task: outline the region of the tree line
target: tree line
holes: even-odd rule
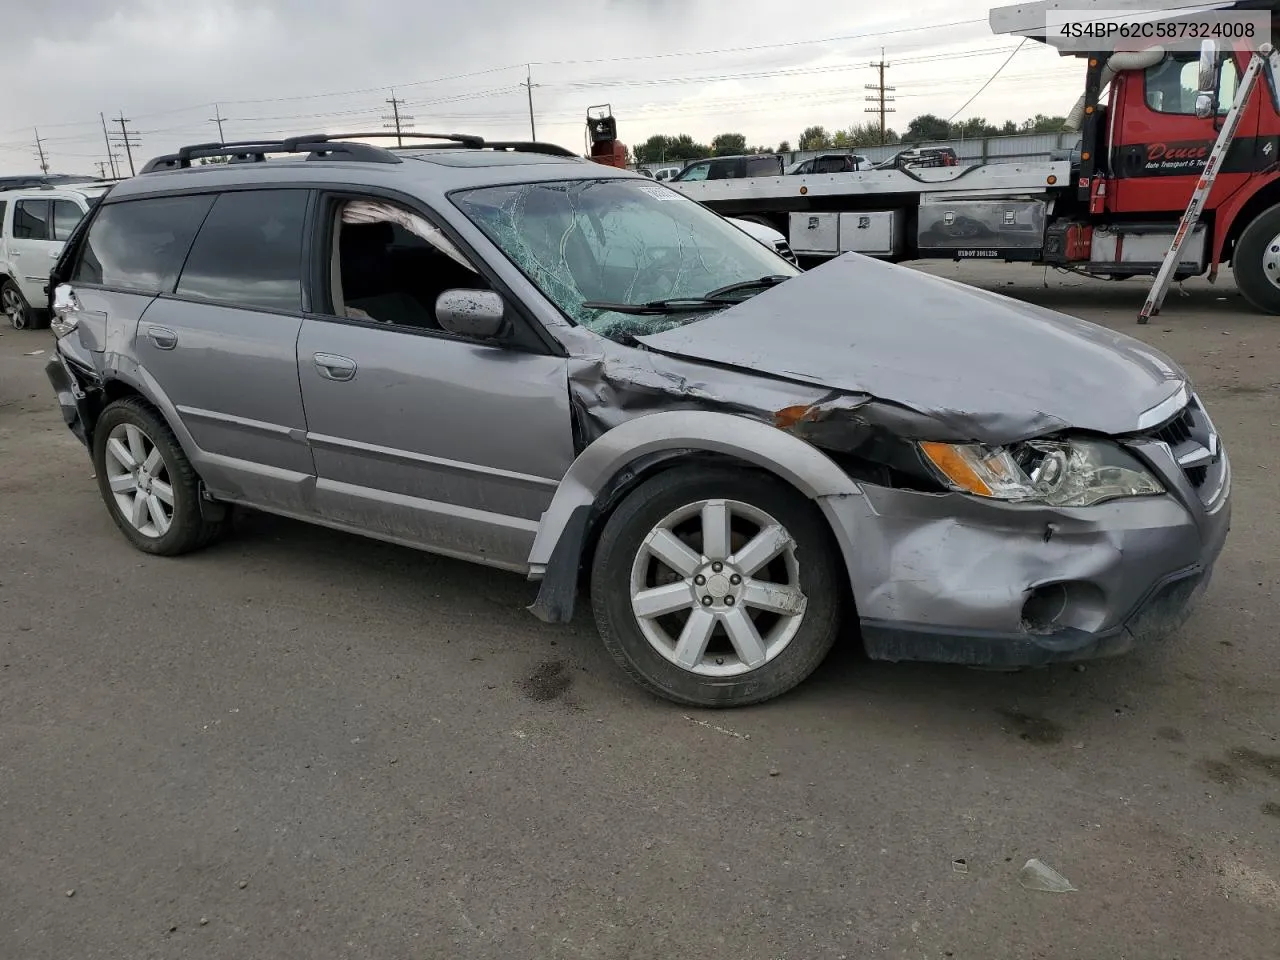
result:
[[[856,123],[847,128],[829,131],[824,126],[810,126],[802,132],[794,149],[803,151],[865,147],[886,144],[917,144],[935,141],[1060,132],[1066,117],[1039,114],[1020,123],[1009,120],[998,126],[979,117],[952,123],[931,113],[914,118],[901,134],[890,128],[882,134],[877,122]],[[745,135],[738,133],[724,133],[713,138],[709,144],[700,143],[687,134],[671,135],[658,134],[633,147],[631,152],[635,163],[654,163],[695,160],[709,157],[764,153],[788,153],[794,148],[785,140],[775,146],[749,145]]]

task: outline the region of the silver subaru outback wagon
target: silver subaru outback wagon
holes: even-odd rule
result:
[[[1229,459],[1185,372],[1150,346],[1079,320],[851,253],[805,273],[728,222],[658,182],[584,161],[549,145],[438,137],[427,147],[387,150],[356,139],[318,136],[255,144],[203,145],[152,161],[141,175],[114,187],[68,243],[49,283],[57,352],[47,369],[69,428],[89,447],[105,504],[125,537],[145,552],[174,556],[205,545],[226,529],[229,509],[240,505],[522,573],[540,583],[533,614],[566,622],[587,595],[603,640],[620,665],[650,691],[685,704],[732,707],[777,697],[811,674],[845,627],[873,658],[1016,667],[1115,654],[1172,633],[1205,587],[1229,529]]]

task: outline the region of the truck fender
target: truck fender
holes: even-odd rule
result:
[[[543,513],[528,560],[531,579],[542,579],[539,595],[529,610],[545,622],[567,622],[572,616],[583,550],[597,504],[635,462],[687,450],[727,455],[762,468],[791,484],[799,493],[812,500],[830,497],[862,496],[858,485],[826,455],[806,442],[761,421],[731,414],[701,411],[666,411],[643,416],[623,423],[597,438],[578,455],[559,485],[548,509]]]
[[[1229,241],[1238,240],[1240,234],[1260,215],[1280,203],[1280,182],[1273,179],[1251,185],[1252,189],[1244,188],[1231,195],[1214,209],[1214,227],[1209,269],[1215,273],[1223,258]]]

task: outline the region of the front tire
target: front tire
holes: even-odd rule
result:
[[[1232,265],[1237,287],[1246,300],[1261,312],[1274,315],[1280,314],[1280,205],[1265,211],[1246,227],[1236,244],[1232,259]]]
[[[751,469],[672,468],[643,483],[621,503],[607,521],[597,546],[591,572],[592,603],[599,632],[612,656],[642,686],[669,701],[703,707],[734,707],[765,701],[785,693],[809,676],[830,651],[839,631],[842,593],[840,569],[826,523],[817,509],[785,483]]]
[[[141,551],[160,556],[175,556],[203,547],[223,531],[224,523],[206,520],[201,512],[199,478],[164,419],[148,404],[138,397],[128,397],[109,403],[97,421],[94,432],[93,461],[100,491],[112,518],[128,540]]]

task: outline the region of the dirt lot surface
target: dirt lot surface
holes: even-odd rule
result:
[[[1148,328],[1133,323],[1146,288],[1139,281],[1103,285],[1026,267],[946,264],[929,269],[1107,324],[1157,345],[1188,367],[1227,442],[1235,468],[1235,526],[1204,603],[1176,639],[1114,661],[1012,674],[866,662],[849,642],[795,693],[765,706],[727,713],[694,713],[642,695],[610,664],[586,617],[567,629],[543,626],[524,610],[534,591],[523,579],[271,518],[250,516],[217,548],[179,560],[148,559],[125,544],[100,502],[86,455],[62,425],[43,374],[50,334],[2,330],[0,352],[0,959],[182,958],[835,958],[1274,958],[1280,941],[1280,595],[1280,320],[1248,313],[1230,285],[1190,284]],[[1037,857],[1067,876],[1077,891],[1057,895],[1020,888],[1018,870]]]

